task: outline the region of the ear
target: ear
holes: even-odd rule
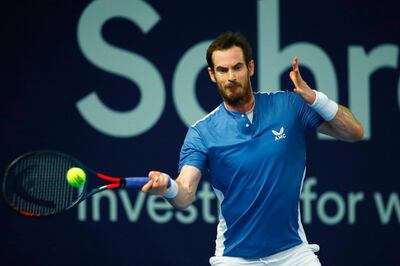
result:
[[[251,60],[248,65],[249,75],[252,76],[254,75],[254,60]]]
[[[209,75],[211,80],[215,83],[216,83],[215,74],[213,70],[209,67],[208,67],[207,71],[208,69],[208,73]]]

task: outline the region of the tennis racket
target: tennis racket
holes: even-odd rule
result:
[[[23,215],[38,217],[55,215],[69,210],[89,197],[104,190],[122,188],[140,188],[149,181],[149,177],[112,177],[95,171],[86,166],[71,156],[59,152],[43,150],[45,151],[35,151],[24,154],[13,161],[6,170],[2,185],[3,195],[6,201],[14,210]],[[82,187],[76,188],[68,184],[66,177],[67,171],[73,167],[78,167],[85,171],[86,175],[86,182]],[[99,178],[108,183],[106,185],[88,190],[89,184],[93,178]]]

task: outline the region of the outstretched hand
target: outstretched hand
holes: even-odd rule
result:
[[[308,104],[312,104],[315,100],[316,96],[315,93],[302,78],[300,72],[298,65],[298,60],[297,56],[295,56],[292,63],[292,70],[289,75],[295,87],[293,91],[301,96],[304,101]]]

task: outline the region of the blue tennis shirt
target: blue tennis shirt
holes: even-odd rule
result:
[[[322,118],[295,93],[282,91],[274,93],[254,93],[255,103],[252,123],[245,113],[229,111],[222,103],[213,111],[189,128],[180,155],[179,172],[184,165],[190,165],[196,167],[205,175],[209,176],[214,190],[217,196],[220,210],[216,242],[216,256],[230,256],[248,258],[262,258],[290,248],[307,241],[300,221],[299,198],[304,177],[306,160],[306,148],[305,133],[308,128],[315,129],[323,122]]]

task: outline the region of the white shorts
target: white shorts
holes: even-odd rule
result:
[[[262,258],[256,259],[246,259],[238,257],[219,256],[215,256],[211,257],[209,261],[212,266],[251,266],[306,266],[322,266],[318,258],[314,253],[315,252],[319,251],[319,246],[314,244],[302,243],[302,244],[276,254]]]

